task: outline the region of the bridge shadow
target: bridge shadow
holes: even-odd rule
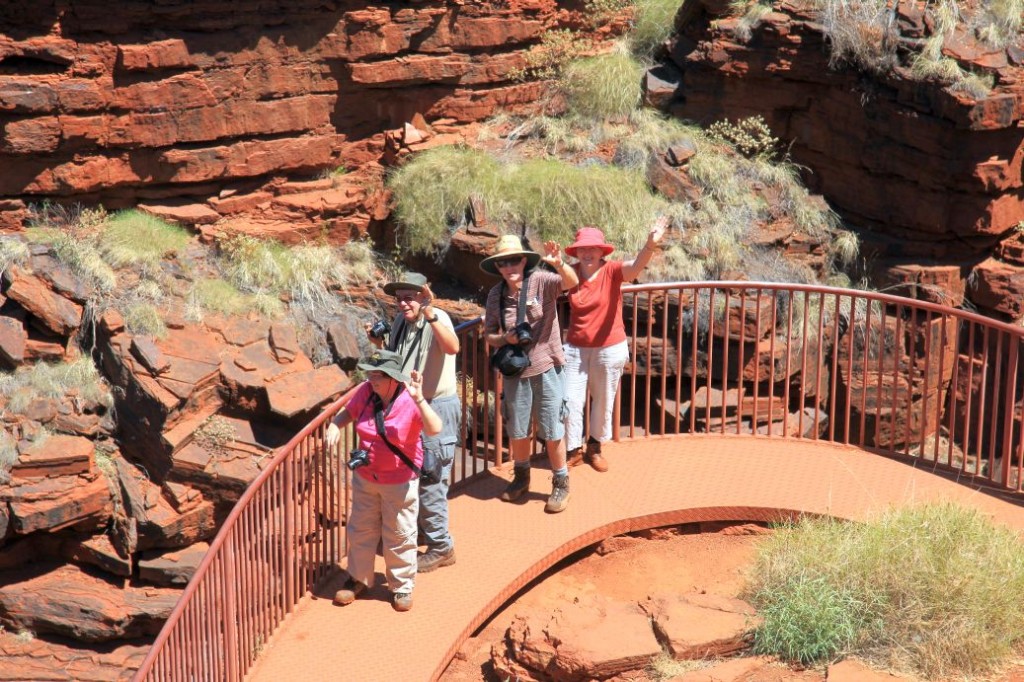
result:
[[[682,523],[737,521],[773,521],[804,513],[859,520],[896,506],[934,501],[952,501],[981,510],[996,521],[1024,531],[1024,508],[910,465],[852,447],[823,442],[715,436],[695,436],[610,444],[604,449],[612,469],[603,475],[583,466],[572,470],[572,497],[567,511],[555,516],[542,510],[549,490],[548,476],[533,475],[530,498],[522,504],[505,504],[496,499],[509,477],[502,472],[481,474],[454,494],[451,500],[451,526],[458,558],[456,565],[416,577],[415,606],[410,613],[394,613],[386,600],[386,591],[379,584],[367,599],[341,609],[329,603],[341,574],[332,577],[313,597],[303,600],[270,641],[249,680],[299,679],[338,680],[390,679],[433,680],[440,676],[462,643],[526,585],[571,554],[617,534]],[[378,580],[383,573],[383,562],[378,560]]]

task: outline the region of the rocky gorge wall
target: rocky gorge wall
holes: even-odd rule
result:
[[[344,0],[251,0],[229,3],[180,1],[109,3],[92,0],[49,0],[0,8],[0,229],[20,229],[28,202],[71,200],[117,208],[136,204],[198,202],[201,206],[177,217],[197,225],[244,213],[270,213],[270,220],[305,222],[307,204],[274,202],[274,192],[255,191],[271,179],[344,167],[354,169],[377,157],[381,130],[400,127],[418,112],[432,121],[463,123],[486,117],[499,107],[513,110],[537,99],[538,84],[510,82],[509,72],[522,66],[522,49],[548,29],[574,18],[554,0],[517,0],[497,2],[434,1],[373,3]],[[370,221],[361,188],[349,188],[312,204],[329,235],[343,241]],[[229,202],[220,194],[227,189],[235,194]]]
[[[895,286],[893,293],[959,306],[966,300],[983,312],[1003,320],[1024,321],[1024,125],[1024,41],[1003,49],[990,49],[962,30],[946,40],[943,55],[995,79],[995,87],[981,100],[950,92],[941,82],[916,80],[903,67],[886,75],[865,74],[852,67],[830,67],[830,48],[817,14],[800,2],[782,2],[765,15],[746,41],[737,37],[738,16],[731,16],[727,3],[697,0],[685,3],[676,18],[679,32],[673,39],[663,64],[647,76],[648,97],[682,118],[706,124],[719,120],[761,115],[797,163],[805,167],[809,189],[820,193],[862,236],[862,255],[875,287]],[[912,41],[925,37],[924,3],[904,0],[896,4],[895,18],[902,37]]]

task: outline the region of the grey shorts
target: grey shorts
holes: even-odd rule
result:
[[[510,439],[522,439],[530,436],[530,418],[536,419],[538,436],[544,441],[561,440],[564,435],[565,400],[564,395],[564,374],[563,367],[559,366],[550,369],[541,374],[524,379],[516,378],[506,378],[504,384],[502,409],[508,435]]]

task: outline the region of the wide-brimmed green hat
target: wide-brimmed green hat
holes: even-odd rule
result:
[[[358,368],[365,371],[379,371],[400,382],[410,382],[410,377],[402,372],[403,358],[399,353],[392,351],[382,349],[376,350],[368,357],[356,364]]]
[[[520,256],[525,256],[527,260],[526,269],[532,268],[537,265],[541,258],[537,252],[523,248],[522,241],[517,235],[504,235],[495,243],[494,254],[482,260],[479,266],[483,271],[490,274],[499,275],[495,261]]]
[[[430,284],[425,276],[417,272],[405,271],[397,281],[386,283],[383,288],[384,292],[389,295],[394,296],[397,291],[402,290],[413,290],[421,292]]]

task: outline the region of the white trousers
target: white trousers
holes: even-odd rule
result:
[[[352,578],[369,586],[374,585],[374,564],[378,543],[382,542],[388,588],[392,592],[412,592],[417,569],[417,528],[419,479],[404,483],[388,485],[367,481],[358,475],[352,475],[352,504],[348,527],[348,557],[347,570]]]
[[[591,406],[589,418],[589,436],[601,442],[611,439],[614,403],[624,366],[629,357],[628,340],[604,348],[578,348],[570,344],[564,344],[565,364],[565,395],[567,403],[566,432],[566,448],[570,450],[583,446],[583,432],[584,412],[588,388],[591,398]]]

